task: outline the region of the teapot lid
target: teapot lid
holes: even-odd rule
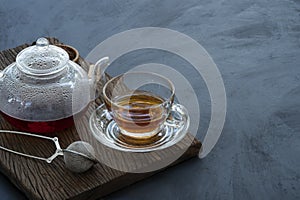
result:
[[[57,73],[63,70],[69,60],[69,56],[67,52],[61,48],[53,45],[49,45],[49,41],[45,38],[40,38],[36,41],[36,45],[27,48],[23,50],[17,55],[16,59],[17,67],[23,72],[30,75],[49,75]]]

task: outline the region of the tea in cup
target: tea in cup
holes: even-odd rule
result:
[[[173,103],[175,89],[174,86],[170,80],[158,74],[147,72],[130,72],[118,76],[108,81],[103,88],[103,93],[105,104],[110,113],[110,114],[118,126],[122,135],[129,138],[136,139],[148,139],[155,136],[162,130],[167,119],[170,113],[171,107]]]

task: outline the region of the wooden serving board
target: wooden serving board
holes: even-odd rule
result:
[[[152,175],[166,168],[161,169],[144,173],[129,173],[111,168],[106,165],[98,163],[90,170],[81,174],[76,174],[69,171],[65,168],[64,162],[62,157],[55,159],[51,164],[41,161],[27,158],[16,155],[0,150],[0,171],[4,174],[30,199],[51,199],[55,200],[66,199],[96,199],[104,196],[119,189],[134,183]],[[174,162],[167,166],[173,165],[195,156],[199,153],[201,147],[201,143],[189,134],[177,144],[171,147],[161,151],[144,154],[134,154],[126,155],[121,152],[116,152],[110,149],[104,147],[97,150],[105,152],[105,156],[109,156],[118,155],[121,159],[117,161],[122,165],[135,165],[137,172],[142,170],[146,167],[152,168],[160,164],[170,162],[170,158],[179,158]],[[0,145],[5,145],[16,150],[28,152],[35,155],[51,155],[54,149],[49,147],[53,144],[44,140],[39,142],[35,139],[30,137],[23,137],[11,134],[0,133]],[[28,43],[14,48],[0,52],[0,68],[1,70],[10,64],[15,61],[16,55],[23,49],[30,46]],[[80,140],[79,134],[75,128],[71,128],[54,134],[58,137],[62,148],[65,148],[74,141]],[[15,130],[3,119],[0,115],[0,129],[7,130]],[[88,69],[89,64],[80,57],[78,62],[84,69]],[[56,38],[49,38],[51,44],[56,44],[60,43]]]

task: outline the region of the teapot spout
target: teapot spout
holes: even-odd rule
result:
[[[105,71],[109,64],[109,57],[104,57],[99,60],[93,65],[91,65],[89,70],[88,72],[89,82],[90,88],[91,100],[93,100],[98,96],[97,93],[101,88],[97,88],[97,83],[101,80],[103,76]]]

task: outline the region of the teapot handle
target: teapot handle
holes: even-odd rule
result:
[[[92,95],[96,92],[95,91],[97,84],[97,82],[100,81],[106,69],[109,65],[109,57],[104,57],[100,59],[95,63],[96,64],[90,66],[90,68],[88,72],[89,82],[90,88],[91,100],[93,100],[95,99],[95,95]]]

